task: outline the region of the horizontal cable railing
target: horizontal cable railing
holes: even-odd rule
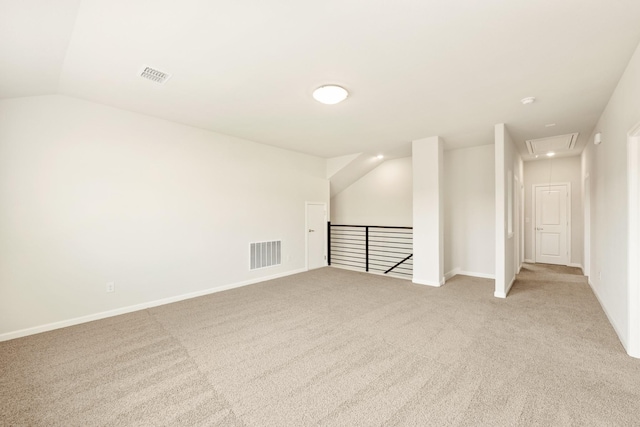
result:
[[[359,270],[399,275],[403,277],[413,277],[413,231],[412,227],[350,225],[334,225],[328,222],[328,231],[329,248],[328,264],[332,265]]]

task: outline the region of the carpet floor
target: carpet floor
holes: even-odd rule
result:
[[[493,298],[493,280],[456,276],[440,289],[416,285],[408,281],[332,268],[324,268],[233,290],[23,338],[0,343],[0,426],[311,426],[395,426],[640,425],[640,361],[627,356],[586,281],[577,269],[537,264],[525,265],[507,299]]]

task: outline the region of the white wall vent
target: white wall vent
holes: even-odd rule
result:
[[[250,269],[253,270],[277,265],[281,265],[281,240],[276,241],[256,242],[250,244]]]
[[[164,84],[171,76],[171,75],[162,71],[155,69],[151,67],[145,66],[140,73],[140,76],[144,78],[152,81],[157,83]]]

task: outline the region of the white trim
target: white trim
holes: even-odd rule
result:
[[[454,268],[445,274],[445,280],[448,280],[455,276],[460,275],[474,277],[482,278],[491,279],[495,280],[495,274],[491,274],[475,272],[465,271],[458,268]]]
[[[384,277],[388,277],[388,278],[404,280],[412,281],[412,277],[408,277],[398,274],[394,274],[394,272],[389,272],[391,273],[386,274],[383,272],[370,270],[370,271],[363,273],[377,275]],[[335,268],[341,268],[339,267],[335,266],[337,267]]]
[[[444,282],[445,280],[443,276],[442,281],[441,283],[440,283],[429,281],[418,280],[414,278],[412,281],[412,283],[416,284],[429,286],[434,287],[440,287],[444,285]]]
[[[586,173],[582,181],[583,189],[583,197],[582,201],[583,209],[583,264],[584,262],[583,273],[586,276],[590,276],[591,264],[591,189],[591,183],[590,174]]]
[[[516,276],[514,274],[514,276],[511,280],[508,286],[506,288],[505,293],[507,296],[516,280]]]
[[[507,287],[506,287],[505,293],[496,291],[494,293],[494,297],[501,298],[505,299],[510,291],[514,283],[515,283],[516,277],[514,276]]]
[[[580,268],[584,276],[584,267],[579,263],[570,263],[566,265],[569,267],[571,267]]]
[[[518,274],[520,269],[520,260],[521,256],[520,251],[520,231],[519,227],[520,221],[520,182],[517,176],[513,173],[513,186],[512,190],[513,206],[513,233],[512,233],[515,238],[514,243],[514,247],[515,251],[514,256],[514,270],[515,274]]]
[[[357,272],[365,274],[369,274],[378,275],[383,277],[387,277],[393,279],[397,279],[410,281],[413,280],[409,277],[405,277],[399,274],[395,275],[391,275],[394,273],[386,274],[384,272],[376,271],[363,271],[362,268],[353,267],[341,265],[331,265],[327,267],[340,269]]]
[[[505,168],[506,158],[505,149],[507,133],[504,123],[495,125],[495,147],[494,151],[495,165],[495,269],[496,277],[495,282],[494,295],[498,296],[504,293],[505,286],[506,258],[506,209]],[[511,164],[513,159],[508,159]]]
[[[627,330],[628,334],[625,347],[630,356],[640,358],[640,240],[640,121],[627,133],[627,160],[628,216],[627,267]]]
[[[566,239],[567,251],[567,263],[570,263],[572,254],[571,252],[572,232],[572,216],[571,209],[572,203],[571,182],[559,182],[553,183],[540,184],[532,184],[532,247],[534,259],[536,259],[536,204],[536,188],[539,187],[543,188],[553,186],[566,186],[568,196],[566,201],[567,205],[566,207],[567,211],[567,235]]]
[[[609,321],[617,335],[623,346],[628,354],[628,347],[627,343],[626,338],[623,334],[621,334],[620,330],[616,323],[614,322],[614,318],[610,315],[597,292],[596,293],[596,289],[588,278],[588,283],[591,288],[593,293],[598,301],[602,309]],[[637,356],[632,356],[635,357]]]
[[[495,280],[495,274],[489,274],[485,273],[473,272],[461,270],[458,274],[468,276],[482,278],[491,279]]]
[[[365,271],[360,267],[354,267],[346,265],[341,265],[331,264],[333,265],[329,265],[329,267],[334,268],[362,273],[374,273]]]
[[[461,269],[458,267],[456,267],[449,271],[450,272],[445,273],[445,282],[457,275],[460,274]]]
[[[531,264],[535,264],[535,261],[530,259],[524,259],[524,262],[527,263]]]
[[[56,322],[46,324],[11,332],[0,334],[0,342],[14,339],[71,326],[142,310],[198,297],[254,284],[287,276],[307,271],[304,269],[296,269],[296,270],[244,281],[236,283],[194,292],[128,306],[106,311]]]
[[[519,230],[520,238],[520,254],[519,265],[518,274],[522,267],[525,257],[525,216],[526,212],[525,207],[525,202],[526,198],[524,182],[520,182],[520,203]],[[523,171],[523,168],[520,170]]]
[[[309,264],[308,260],[309,254],[308,240],[309,228],[308,207],[311,205],[322,205],[324,208],[324,218],[323,231],[324,261],[323,266],[328,266],[327,253],[327,223],[328,215],[327,204],[324,202],[313,202],[305,201],[305,228],[304,232],[305,238],[305,271],[309,271]]]

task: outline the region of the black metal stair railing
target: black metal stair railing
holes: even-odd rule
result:
[[[334,225],[328,222],[328,264],[346,268],[387,274],[391,273],[403,276],[413,277],[413,231],[412,227],[353,225]]]

